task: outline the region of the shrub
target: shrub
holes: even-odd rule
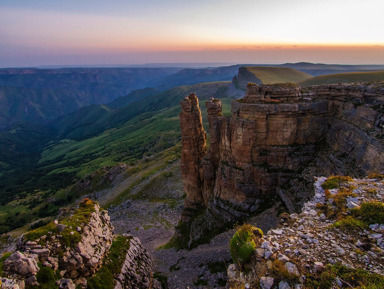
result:
[[[256,245],[257,239],[263,236],[263,232],[258,228],[249,225],[243,224],[237,231],[232,238],[230,242],[230,252],[233,260],[242,268],[245,263],[248,262],[252,255],[256,249]]]
[[[39,263],[40,270],[38,272],[36,276],[36,277],[39,284],[40,285],[30,286],[26,288],[33,289],[53,289],[57,288],[58,289],[60,287],[56,284],[56,280],[61,278],[56,278],[53,269],[49,268],[50,267],[43,266]]]
[[[347,231],[360,231],[367,228],[368,227],[367,224],[351,216],[349,216],[345,218],[340,220],[340,221],[336,222],[331,226],[337,228]]]
[[[376,202],[372,201],[374,202],[366,202],[361,204],[360,208],[357,208],[352,211],[352,214],[364,222],[368,224],[373,224],[377,223],[384,224],[384,204],[381,202]]]
[[[352,178],[348,176],[332,176],[326,179],[326,181],[322,184],[322,188],[325,189],[334,189],[339,187],[341,183],[346,183],[353,180],[352,179]]]

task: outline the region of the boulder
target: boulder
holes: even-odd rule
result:
[[[18,251],[15,251],[9,258],[4,261],[4,269],[8,274],[13,275],[13,274],[18,275],[26,279],[27,278],[36,275],[36,274],[39,270],[39,268],[35,259],[30,257],[25,256],[24,254]]]

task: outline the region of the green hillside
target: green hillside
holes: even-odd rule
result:
[[[10,174],[0,175],[0,231],[5,232],[11,229],[16,228],[32,220],[55,214],[59,208],[71,202],[85,192],[78,192],[74,195],[66,193],[65,188],[81,178],[106,166],[112,166],[119,163],[126,163],[132,170],[141,171],[143,159],[157,159],[156,167],[162,168],[171,157],[161,158],[154,157],[165,151],[178,146],[180,141],[179,115],[180,109],[179,104],[180,100],[191,92],[196,92],[202,102],[212,96],[219,98],[224,97],[229,82],[214,82],[178,87],[156,95],[146,97],[144,101],[132,103],[126,107],[116,109],[106,106],[93,106],[83,109],[79,115],[75,114],[71,115],[66,123],[62,120],[56,125],[66,131],[74,133],[63,138],[46,143],[41,150],[42,143],[37,143],[33,161],[37,160],[37,164],[19,169]],[[100,126],[91,136],[81,137],[95,122]],[[229,114],[231,98],[223,98],[224,113]],[[206,117],[205,110],[202,104],[203,118],[206,124]],[[77,120],[82,124],[77,127]],[[177,148],[174,156],[178,158],[177,152]],[[4,169],[9,168],[6,163]],[[140,174],[135,177],[140,179]]]
[[[295,83],[300,82],[312,77],[312,76],[304,72],[299,71],[291,68],[283,67],[272,67],[252,66],[248,66],[247,69],[251,73],[264,84],[282,83],[287,82],[291,82]]]
[[[307,79],[298,83],[302,86],[306,86],[326,84],[349,83],[359,82],[376,81],[384,81],[384,71],[371,71],[369,72],[360,72],[340,73],[327,75],[323,75]]]

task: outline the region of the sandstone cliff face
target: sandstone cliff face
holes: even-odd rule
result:
[[[328,175],[334,173],[360,175],[370,171],[380,172],[384,170],[383,119],[384,89],[381,84],[331,85],[302,88],[289,84],[265,85],[248,84],[245,98],[233,101],[231,117],[223,117],[221,113],[221,101],[215,100],[206,103],[210,130],[210,149],[204,156],[204,150],[197,146],[194,153],[191,143],[196,144],[203,129],[200,122],[196,128],[191,127],[194,123],[190,120],[187,127],[181,113],[181,127],[183,139],[183,150],[188,152],[188,158],[182,158],[182,168],[193,167],[187,174],[183,174],[183,180],[195,183],[192,191],[185,186],[187,197],[186,208],[190,198],[201,201],[201,205],[207,208],[205,218],[208,222],[200,222],[191,225],[191,238],[202,235],[203,226],[209,231],[217,225],[238,221],[253,214],[278,200],[282,200],[291,213],[300,210],[303,203],[311,197],[310,189],[314,173]],[[198,191],[199,200],[194,197]],[[193,131],[199,131],[197,135],[193,135]]]

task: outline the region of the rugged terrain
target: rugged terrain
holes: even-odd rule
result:
[[[229,265],[228,274],[230,288],[261,288],[265,289],[274,288],[381,288],[384,284],[383,270],[384,248],[384,204],[384,187],[382,175],[372,175],[372,177],[363,179],[353,179],[349,177],[335,177],[327,179],[323,177],[316,180],[315,187],[315,197],[305,204],[300,214],[285,214],[281,216],[280,226],[267,232],[259,241],[255,253],[247,265],[248,270],[240,272],[238,264]],[[332,189],[326,189],[330,183],[335,184]]]
[[[205,238],[219,227],[223,228],[268,208],[275,200],[281,200],[289,212],[299,211],[303,203],[310,199],[313,175],[341,174],[357,176],[372,171],[380,172],[384,170],[383,121],[383,101],[384,89],[382,83],[320,86],[302,88],[290,83],[285,84],[265,85],[248,84],[245,98],[233,101],[231,118],[222,116],[220,100],[212,99],[206,103],[210,128],[210,148],[206,148],[205,132],[202,125],[197,97],[193,94],[181,101],[182,112],[180,116],[182,139],[181,165],[184,187],[187,195],[179,229],[179,238],[190,247],[200,239]]]
[[[101,210],[98,204],[88,199],[84,199],[76,210],[57,219],[44,226],[28,232],[22,236],[17,245],[17,250],[3,255],[1,262],[2,288],[66,288],[71,289],[82,288],[161,288],[159,283],[153,279],[151,258],[146,251],[139,240],[131,235],[115,235],[107,211]]]

